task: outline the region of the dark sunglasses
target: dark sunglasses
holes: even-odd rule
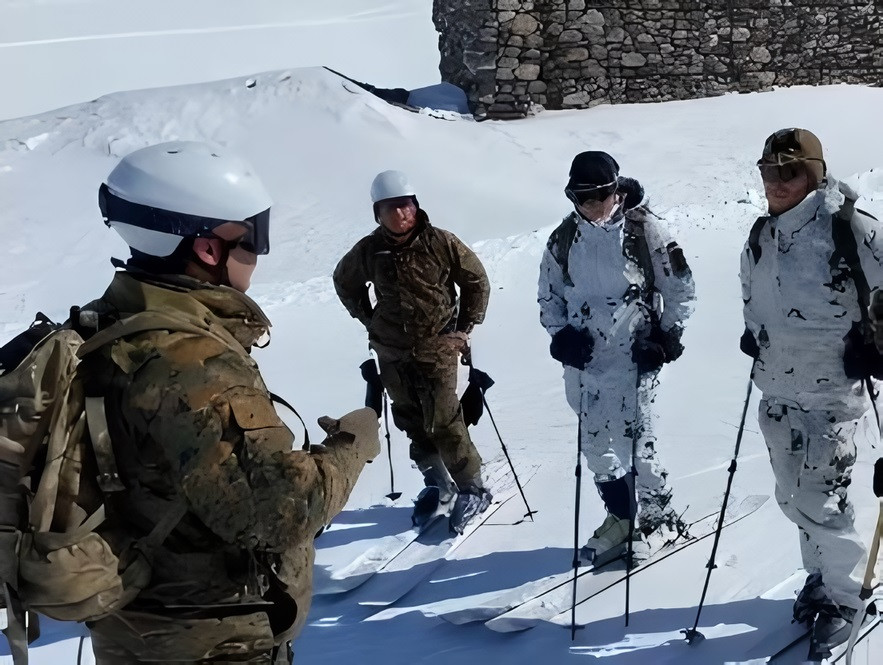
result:
[[[618,183],[614,181],[603,185],[582,187],[570,187],[565,189],[566,196],[577,206],[583,205],[587,202],[599,202],[605,200],[617,192],[618,187]]]
[[[788,182],[799,176],[805,170],[802,164],[796,161],[780,164],[773,164],[760,161],[757,165],[759,169],[762,180],[766,182]]]
[[[269,232],[270,208],[245,220],[223,220],[180,213],[129,202],[115,195],[104,183],[99,190],[99,207],[107,225],[114,221],[173,235],[185,237],[214,237],[213,230],[217,227],[231,222],[243,227],[245,233],[234,242],[247,251],[258,255],[269,254]]]

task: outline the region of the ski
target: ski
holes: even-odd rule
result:
[[[768,626],[772,627],[772,631],[764,633],[744,654],[748,661],[761,663],[774,662],[793,650],[796,652],[799,645],[809,638],[810,630],[805,624],[792,621],[792,603],[805,582],[806,572],[800,569],[762,594],[760,598],[770,601],[780,601],[784,609],[778,608],[772,616],[765,616],[759,620],[758,629]]]
[[[807,627],[803,624],[799,624],[793,629],[786,631],[788,638],[787,643],[761,661],[765,663],[781,662],[782,658],[791,653],[796,653],[800,651],[805,653],[808,648],[811,629]],[[779,633],[773,637],[781,638],[783,634]]]
[[[802,663],[809,665],[844,663],[848,662],[847,655],[848,645],[847,641],[832,650],[832,655],[821,660],[812,660],[807,655],[810,649],[811,626],[792,622],[783,628],[766,636],[748,651],[748,655],[753,658],[751,662],[775,663],[784,662],[787,657],[789,662],[793,662],[792,656],[800,658]],[[879,615],[873,617],[860,628],[854,645],[860,644],[880,623]],[[801,572],[790,578],[799,582],[798,578],[806,573]],[[776,650],[769,654],[771,648]]]
[[[853,646],[861,644],[881,623],[881,616],[878,614],[860,628],[858,635]],[[835,649],[832,654],[828,659],[822,661],[822,663],[841,663],[848,664],[852,660],[848,655],[848,644],[844,643]]]
[[[513,632],[530,629],[543,621],[550,621],[562,612],[569,612],[571,601],[572,570],[551,577],[542,590],[530,597],[514,604],[509,610],[486,621],[485,626],[497,632]],[[589,569],[578,574],[578,598],[577,605],[581,605],[595,596],[626,580],[626,573],[621,566],[608,566],[599,570]],[[662,548],[631,570],[630,575],[635,575],[714,534],[716,527],[717,513],[691,525],[692,539]],[[728,509],[724,519],[724,528],[740,521],[760,508],[770,497],[762,495],[752,495]]]
[[[486,523],[501,508],[517,494],[510,493],[493,501],[487,509],[467,524],[462,534],[450,535],[446,519],[436,524],[418,539],[395,561],[384,568],[381,574],[361,586],[357,603],[360,607],[382,609],[394,604],[436,571],[477,530]]]
[[[318,567],[315,581],[313,594],[317,596],[349,592],[361,586],[377,573],[385,570],[401,558],[408,549],[414,545],[428,542],[437,544],[443,540],[443,535],[447,534],[450,504],[440,507],[438,512],[422,525],[381,539],[344,566],[334,570],[319,572]],[[498,492],[503,497],[511,483],[507,481],[508,467],[504,459],[496,459],[488,463],[488,486],[493,494],[497,485],[501,488]],[[488,510],[494,507],[493,502]]]

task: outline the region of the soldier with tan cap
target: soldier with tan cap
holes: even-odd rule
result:
[[[854,612],[860,607],[859,592],[867,553],[854,527],[854,510],[846,494],[858,449],[879,443],[879,430],[871,407],[871,376],[881,375],[879,357],[874,352],[867,311],[871,296],[883,281],[881,226],[877,220],[854,207],[857,194],[828,174],[820,140],[807,129],[785,128],[767,138],[758,165],[770,213],[756,219],[741,257],[741,278],[746,328],[741,340],[741,350],[753,358],[753,381],[762,392],[758,417],[776,480],[776,498],[783,512],[798,528],[802,559],[809,576],[794,605],[794,620],[813,624],[812,656],[820,658],[848,637]]]

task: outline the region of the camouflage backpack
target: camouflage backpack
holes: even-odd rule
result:
[[[15,663],[27,663],[27,643],[37,636],[34,611],[59,620],[80,621],[99,618],[129,603],[150,579],[150,552],[167,538],[185,512],[184,506],[164,516],[149,535],[118,556],[95,530],[105,519],[104,495],[124,489],[117,474],[102,396],[86,396],[80,361],[89,353],[121,337],[152,329],[169,328],[169,322],[160,316],[141,314],[122,319],[85,340],[79,326],[53,324],[40,314],[32,327],[0,349],[0,583],[3,587],[0,606],[6,606],[7,624],[5,631]],[[71,321],[79,321],[79,310],[73,308]]]

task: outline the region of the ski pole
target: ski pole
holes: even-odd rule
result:
[[[384,415],[385,433],[387,442],[388,454],[388,461],[389,465],[391,492],[385,496],[393,501],[397,500],[401,496],[401,492],[394,491],[394,474],[391,449],[391,442],[389,422],[388,395],[384,389],[383,394],[383,405]]]
[[[878,499],[879,509],[876,527],[868,557],[868,561],[862,586],[859,597],[863,601],[861,609],[855,614],[846,652],[846,664],[851,665],[853,650],[861,629],[862,623],[872,602],[873,584],[880,543],[883,536],[883,456],[875,462],[873,481],[873,490]]]
[[[578,418],[577,457],[575,471],[575,489],[574,534],[573,573],[571,619],[571,640],[575,641],[576,627],[575,613],[577,589],[577,582],[579,563],[579,521],[581,490],[581,470],[583,434],[583,415],[585,411],[585,389],[580,376],[580,410]]]
[[[378,419],[381,415],[381,406],[384,420],[387,444],[391,491],[385,496],[394,501],[401,497],[401,492],[396,492],[394,488],[394,476],[391,452],[391,442],[389,420],[388,395],[382,384],[375,360],[370,358],[362,363],[359,368],[362,376],[366,383],[365,406],[373,409],[377,413]]]
[[[630,574],[632,569],[634,529],[637,510],[635,504],[635,479],[637,474],[635,464],[635,459],[637,452],[637,443],[639,435],[639,428],[641,376],[641,371],[636,367],[635,404],[635,413],[632,428],[632,441],[630,474],[632,475],[632,493],[629,499],[629,524],[626,569],[625,588],[625,626],[628,627],[629,623],[630,599]]]
[[[755,360],[752,364],[748,382],[747,391],[739,425],[734,453],[728,470],[729,474],[722,505],[717,525],[709,562],[706,566],[708,570],[704,584],[696,617],[693,627],[682,631],[688,644],[703,640],[704,636],[697,630],[700,616],[706,597],[710,581],[711,573],[716,566],[715,559],[735,471],[737,467],[737,459],[739,454],[753,383],[754,366]]]
[[[515,469],[507,448],[504,442],[497,426],[491,410],[485,396],[483,387],[479,388],[483,405],[488,414],[509,466],[527,511],[521,519],[528,518],[533,521],[533,516],[537,511],[531,509],[526,498],[526,496]],[[487,375],[473,367],[470,353],[468,365],[470,369],[470,374],[474,372]]]
[[[495,384],[493,379],[486,373],[473,366],[471,346],[467,345],[461,353],[461,364],[469,368],[469,378],[470,388],[467,388],[467,394],[474,386],[481,397],[481,403],[488,414],[518,489],[527,511],[521,519],[528,518],[533,521],[533,516],[537,511],[532,510],[529,505],[526,496],[515,469],[507,448],[500,433],[485,395],[486,390]],[[472,424],[476,424],[480,415],[479,413]]]

